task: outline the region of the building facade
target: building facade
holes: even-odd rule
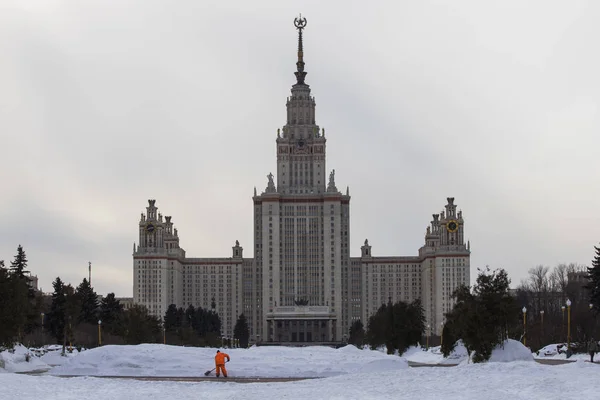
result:
[[[343,340],[353,321],[360,319],[365,324],[382,303],[420,299],[425,309],[427,322],[432,335],[440,332],[444,314],[453,306],[449,294],[461,284],[469,285],[470,246],[464,242],[464,221],[452,198],[448,198],[444,211],[435,215],[426,230],[425,242],[415,256],[374,257],[367,239],[361,249],[361,257],[350,257],[350,196],[348,187],[344,194],[336,187],[335,170],[327,171],[325,131],[316,124],[315,102],[305,78],[302,34],[307,21],[302,18],[294,20],[299,35],[296,79],[286,103],[286,124],[276,132],[277,166],[276,176],[269,172],[265,190],[259,194],[254,189],[254,242],[252,258],[243,258],[243,249],[236,240],[229,258],[189,258],[180,246],[178,233],[169,217],[159,213],[152,199],[139,221],[139,236],[133,250],[133,302],[146,306],[151,313],[163,317],[169,305],[214,308],[221,317],[224,335],[231,335],[238,316],[243,312],[248,319],[252,340],[274,342],[327,342]]]

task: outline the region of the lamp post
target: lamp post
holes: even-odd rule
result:
[[[100,347],[102,343],[101,336],[101,325],[102,321],[100,320],[98,320],[98,342]]]
[[[526,314],[527,310],[525,306],[522,308],[523,318],[523,331],[524,329],[523,338],[523,343],[526,347]]]
[[[429,338],[430,330],[430,326],[428,323],[427,327],[426,344],[426,350],[428,350],[429,346]]]
[[[567,349],[569,352],[570,348],[570,343],[571,339],[570,332],[570,322],[571,308],[570,308],[572,303],[571,303],[570,299],[567,299],[566,303],[567,307]]]
[[[544,337],[544,310],[542,310],[540,311],[541,321],[541,339],[543,345]]]
[[[260,335],[258,334],[256,334],[256,344],[258,347],[259,339]]]
[[[167,345],[166,344],[166,327],[164,323],[162,324],[163,332],[163,344]]]
[[[43,346],[44,338],[44,317],[45,315],[42,311],[40,315],[41,317],[41,343]]]
[[[440,349],[443,345],[443,334],[444,324],[442,321],[440,324],[441,328],[440,339]]]
[[[565,310],[565,305],[561,306],[562,314],[562,321],[561,336],[564,340],[564,336],[565,316],[564,314]]]

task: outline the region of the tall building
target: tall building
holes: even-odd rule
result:
[[[343,194],[336,186],[335,171],[326,169],[326,132],[316,124],[315,102],[306,78],[303,48],[303,33],[307,19],[297,18],[294,22],[298,32],[298,52],[296,78],[286,103],[286,123],[277,133],[277,176],[268,173],[266,190],[259,194],[254,189],[254,235],[253,258],[243,258],[243,249],[237,240],[229,258],[188,258],[179,244],[179,236],[169,216],[162,217],[152,199],[139,221],[139,242],[133,246],[134,302],[146,306],[154,315],[163,316],[169,305],[214,308],[221,317],[224,335],[231,335],[237,318],[243,311],[249,322],[252,340],[275,342],[326,342],[343,340],[354,320],[361,319],[365,324],[382,303],[420,299],[425,309],[427,323],[432,334],[440,332],[444,314],[452,307],[451,292],[460,285],[469,283],[470,248],[464,241],[464,221],[452,198],[448,198],[444,211],[435,215],[426,231],[424,244],[415,256],[374,257],[367,239],[361,249],[361,257],[350,257],[349,240],[350,197],[348,187]]]

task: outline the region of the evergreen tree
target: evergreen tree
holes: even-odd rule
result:
[[[396,344],[399,354],[403,354],[409,347],[418,344],[422,337],[422,335],[425,330],[425,312],[423,307],[421,301],[418,299],[408,304],[401,302],[397,303],[396,307],[398,310],[396,319],[398,322],[397,327],[399,340]]]
[[[154,316],[150,315],[145,307],[139,305],[135,305],[124,312],[125,328],[125,340],[127,344],[155,343],[161,340],[161,334],[160,319]]]
[[[177,308],[175,304],[170,304],[165,314],[164,319],[164,327],[167,332],[173,332],[177,330],[177,329],[181,327],[181,322],[179,318]]]
[[[403,302],[383,304],[376,313],[369,318],[367,330],[365,337],[366,341],[373,350],[385,344],[388,354],[393,354],[397,349],[400,355],[404,353],[408,347],[418,344],[425,329],[425,322],[424,311],[420,302],[418,300],[408,304]]]
[[[588,267],[588,274],[589,284],[585,287],[589,290],[590,296],[590,303],[593,307],[592,308],[596,314],[600,313],[600,247],[594,247],[596,253],[594,258],[592,261],[592,267]]]
[[[30,285],[31,278],[27,275],[31,272],[26,269],[28,261],[25,252],[20,244],[17,249],[17,254],[14,259],[11,263],[10,269],[11,275],[17,278],[26,284],[28,298],[32,299],[35,295],[34,290]],[[21,315],[27,315],[31,307],[27,307],[28,304],[22,303],[20,309]]]
[[[470,355],[475,350],[474,362],[480,362],[488,360],[494,348],[505,341],[508,337],[507,333],[514,324],[518,323],[519,311],[514,298],[509,293],[510,280],[505,270],[501,269],[491,272],[488,267],[485,271],[480,271],[472,292],[465,285],[456,289],[453,296],[457,301],[451,312],[446,314],[446,324],[444,332],[445,344],[443,350],[444,354],[449,354],[453,343],[446,343],[460,337]]]
[[[20,342],[25,333],[27,323],[33,308],[32,299],[30,296],[30,287],[27,278],[23,278],[13,273],[10,273],[9,278],[9,284],[11,288],[11,312],[13,315],[15,326],[17,330],[17,337]]]
[[[60,344],[64,336],[67,311],[67,301],[64,284],[60,277],[57,277],[53,283],[54,291],[52,295],[52,299],[50,311],[46,317],[46,319],[49,331],[56,339]]]
[[[217,312],[210,310],[212,311],[205,311],[205,315],[206,325],[206,334],[211,334],[215,335],[220,336],[221,332],[221,321],[219,316]]]
[[[448,321],[443,325],[442,336],[443,340],[441,346],[441,350],[444,357],[448,357],[452,353],[456,346],[457,342],[460,338],[455,336],[456,329],[453,329],[452,325],[452,321]]]
[[[25,275],[30,273],[26,269],[28,261],[25,253],[21,245],[19,245],[17,251],[17,256],[16,254],[15,259],[11,264],[11,268],[10,266],[11,273],[19,277],[29,281],[29,277]]]
[[[77,299],[80,305],[80,311],[77,317],[78,323],[82,323],[97,324],[99,307],[97,294],[94,291],[85,277],[81,284],[77,287],[76,294]],[[113,295],[113,301],[114,299],[114,293]]]
[[[349,336],[348,343],[352,344],[361,349],[364,341],[365,335],[363,323],[359,320],[355,320],[352,324],[349,331]]]
[[[385,317],[386,313],[387,306],[386,304],[382,304],[376,313],[370,316],[367,326],[366,340],[372,350],[374,350],[385,343],[385,338],[387,326],[387,321]]]
[[[109,333],[116,334],[122,332],[124,313],[124,307],[115,297],[115,293],[110,293],[102,299],[99,311],[99,318],[102,322],[102,326],[105,331]]]
[[[243,313],[239,316],[234,329],[234,338],[239,340],[240,347],[244,348],[248,347],[249,338],[250,336],[250,332],[248,324],[245,316]]]
[[[17,315],[15,308],[17,301],[14,294],[15,290],[14,285],[15,281],[11,276],[10,272],[4,267],[4,262],[0,260],[0,346],[12,347],[18,334],[17,324],[18,326]]]
[[[196,311],[194,306],[190,304],[186,310],[185,313],[185,321],[184,326],[193,328],[198,325],[196,321]]]

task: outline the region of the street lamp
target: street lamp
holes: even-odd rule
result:
[[[440,347],[444,346],[443,345],[443,334],[444,324],[442,321],[440,324],[441,328],[440,339]]]
[[[562,312],[562,323],[561,336],[564,340],[564,322],[565,318],[564,314],[565,310],[565,305],[561,306]]]
[[[258,334],[256,334],[256,344],[258,347],[259,339],[260,335]]]
[[[101,325],[102,321],[100,320],[98,320],[98,342],[100,347],[102,343],[101,336]]]
[[[429,338],[430,330],[430,326],[428,323],[427,327],[426,344],[426,350],[428,350],[429,346]]]
[[[524,329],[523,338],[523,343],[526,347],[526,314],[527,310],[525,306],[522,308],[523,318],[523,331]]]
[[[571,313],[570,312],[571,308],[570,308],[572,303],[571,303],[570,299],[567,299],[566,303],[567,307],[567,349],[569,352],[570,348],[570,342],[571,338],[570,333],[570,317]]]
[[[44,317],[45,315],[42,311],[40,315],[41,317],[41,343],[43,346],[44,338]]]

